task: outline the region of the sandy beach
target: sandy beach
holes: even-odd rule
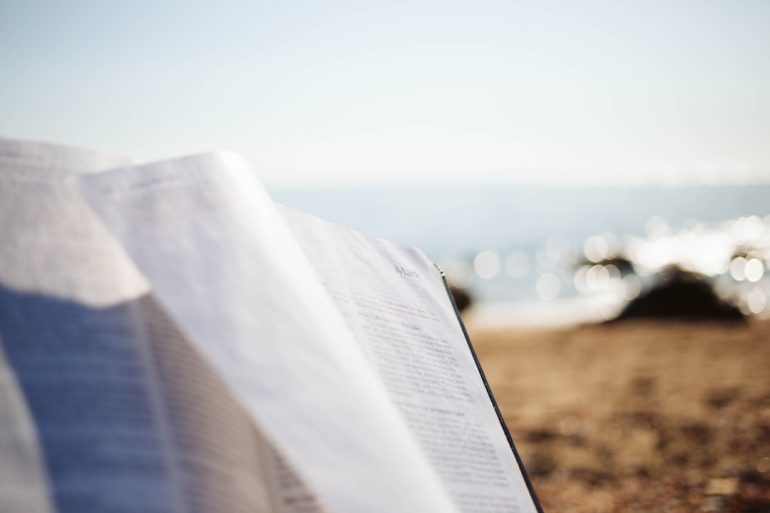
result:
[[[744,325],[637,322],[553,329],[491,328],[467,326],[496,398],[527,467],[545,511],[596,512],[663,511],[770,512],[770,321],[753,321]]]

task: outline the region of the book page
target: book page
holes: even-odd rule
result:
[[[535,506],[472,356],[439,272],[421,252],[358,233],[287,208],[281,210],[329,293],[336,301],[372,365],[387,386],[390,396],[413,431],[463,513],[535,512]]]
[[[156,297],[216,371],[261,430],[329,512],[455,512],[452,501],[355,341],[287,227],[249,168],[242,160],[226,155],[211,154],[79,177],[81,192],[150,281]]]
[[[67,170],[95,171],[110,160],[100,156],[91,160],[92,153],[44,144],[3,142],[0,163],[0,231],[3,241],[0,251],[0,342],[19,390],[19,398],[31,415],[27,436],[36,441],[43,465],[44,482],[33,486],[47,495],[56,512],[139,511],[177,512],[173,488],[164,470],[165,447],[153,409],[143,356],[135,341],[137,309],[127,304],[148,291],[146,282],[66,182]],[[117,158],[112,165],[125,161]]]
[[[0,342],[0,511],[35,513],[50,513],[54,511],[50,496],[43,458],[37,438],[37,432],[16,378],[7,362]]]
[[[265,464],[273,453],[240,405],[165,313],[150,292],[148,283],[66,180],[70,171],[90,172],[107,163],[102,155],[90,160],[90,152],[51,145],[5,141],[0,146],[0,231],[4,242],[0,249],[0,511],[87,513],[111,511],[147,513],[282,511],[274,507]]]
[[[41,143],[0,139],[0,231],[3,243],[0,247],[0,346],[3,379],[0,384],[3,404],[0,408],[0,464],[3,469],[0,491],[0,511],[58,511],[54,498],[68,499],[71,488],[64,482],[55,491],[48,474],[63,466],[60,458],[45,458],[44,449],[53,452],[54,446],[64,448],[64,444],[56,444],[50,436],[53,426],[40,430],[34,413],[41,413],[40,402],[31,399],[30,394],[59,379],[46,376],[52,368],[58,369],[35,341],[14,334],[12,323],[41,324],[54,333],[57,325],[50,317],[28,318],[29,311],[7,301],[23,291],[49,291],[54,294],[66,295],[74,291],[73,281],[62,272],[74,261],[69,259],[71,253],[66,247],[60,252],[50,251],[49,239],[41,228],[49,221],[51,196],[49,187],[38,189],[37,184],[50,180],[60,180],[63,174],[74,167],[89,173],[108,165],[114,166],[128,161],[94,152]],[[20,356],[27,363],[24,367],[32,367],[38,362],[49,361],[35,376],[28,373],[22,375],[16,367]],[[59,441],[67,439],[68,427],[62,425]]]
[[[122,165],[137,164],[133,159],[96,150],[68,146],[43,142],[24,140],[19,140],[0,137],[0,163],[2,167],[0,171],[5,174],[16,174],[20,176],[34,175],[38,172],[43,172],[50,175],[64,176],[72,172],[83,173],[92,173]]]
[[[272,482],[275,473],[269,463],[276,457],[275,452],[256,427],[252,420],[217,373],[200,354],[152,296],[142,298],[151,372],[157,382],[163,420],[169,433],[169,451],[173,470],[178,479],[181,499],[186,511],[198,513],[250,513],[260,511],[284,513],[282,495]]]
[[[32,513],[47,513],[55,511],[36,427],[15,372],[8,362],[0,334],[0,511],[22,511]],[[0,138],[0,172],[4,175],[12,174],[23,177],[38,170],[53,167],[61,169],[77,166],[88,172],[108,165],[113,166],[126,161],[80,150],[66,150],[61,146]],[[4,238],[3,244],[7,247],[15,241]]]

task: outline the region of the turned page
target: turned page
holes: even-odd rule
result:
[[[0,487],[0,510],[13,511],[13,505],[24,499],[32,506],[24,511],[95,512],[106,510],[176,512],[173,487],[163,471],[164,445],[152,408],[151,390],[145,377],[141,349],[130,336],[135,328],[133,308],[116,306],[147,293],[146,283],[122,253],[64,179],[69,170],[94,171],[105,165],[118,165],[126,160],[52,145],[3,140],[0,144],[0,281],[0,347],[5,375],[2,385],[5,405],[0,410],[1,466],[24,472],[29,480],[21,487]]]
[[[94,152],[32,142],[0,141],[0,230],[4,243],[0,248],[0,511],[91,513],[109,511],[148,513],[286,511],[276,506],[280,498],[269,485],[274,452],[207,362],[201,358],[151,294],[147,282],[66,180],[71,172],[84,173],[126,161]]]
[[[22,511],[30,513],[49,513],[55,510],[38,431],[18,377],[6,355],[8,330],[1,320],[9,311],[0,304],[0,511]],[[5,295],[3,291],[10,283],[18,286],[31,285],[28,260],[32,257],[25,251],[19,251],[15,246],[21,236],[30,236],[10,227],[23,221],[22,214],[14,208],[15,191],[8,187],[9,180],[29,179],[41,168],[55,168],[63,170],[75,166],[87,172],[96,170],[106,165],[116,166],[123,160],[92,152],[65,149],[56,145],[42,144],[0,138],[0,231],[3,243],[0,247],[0,299]],[[21,264],[27,268],[22,271],[16,264]]]
[[[378,379],[278,212],[245,161],[226,154],[210,154],[78,177],[80,191],[151,283],[154,295],[223,380],[260,429],[313,492],[326,510],[341,513],[410,511],[421,512],[455,512],[452,501]]]
[[[33,421],[20,389],[19,384],[5,357],[0,344],[0,511],[35,513],[49,513],[54,511],[47,480],[45,473],[45,468]]]
[[[336,302],[370,362],[385,384],[392,400],[396,404],[461,510],[466,513],[534,512],[536,507],[485,387],[439,272],[421,252],[361,234],[285,207],[280,208],[330,295]]]

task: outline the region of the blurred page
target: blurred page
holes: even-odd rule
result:
[[[331,512],[452,512],[454,507],[435,474],[352,337],[348,328],[247,163],[230,155],[201,155],[79,178],[82,193],[152,283],[154,293],[201,351],[276,447]]]
[[[35,427],[15,375],[6,360],[0,339],[0,511],[34,513],[46,513],[54,511],[52,503],[43,461]]]
[[[280,207],[297,239],[355,334],[357,340],[386,385],[389,393],[443,479],[446,486],[464,513],[485,513],[532,512],[536,509],[468,346],[440,273],[421,252],[358,233],[291,209]]]
[[[71,172],[86,173],[97,172],[108,168],[135,163],[132,159],[95,150],[42,142],[12,139],[0,137],[0,172],[7,173],[34,173],[34,169],[56,173],[61,176]]]
[[[149,293],[149,285],[67,181],[69,171],[90,172],[110,163],[109,158],[93,152],[30,142],[3,141],[0,145],[0,234],[0,365],[0,402],[0,511],[52,511],[79,513],[118,511],[128,513],[281,511],[273,506],[267,476],[273,452],[255,428],[250,418]],[[126,160],[113,159],[113,166]]]
[[[46,237],[37,228],[47,220],[45,203],[50,197],[46,193],[33,197],[24,194],[35,184],[48,179],[57,180],[74,167],[87,173],[129,161],[86,150],[73,149],[57,145],[0,138],[0,233],[3,242],[0,246],[0,300],[5,299],[12,289],[42,290],[49,285],[58,293],[66,294],[72,288],[66,279],[53,280],[50,284],[45,282],[59,267],[53,253],[37,250]],[[47,358],[31,340],[19,340],[7,321],[9,316],[26,315],[4,301],[0,301],[0,404],[0,511],[55,512],[53,487],[51,483],[43,449],[52,446],[46,438],[51,429],[39,431],[25,392],[30,386],[53,382],[55,378],[42,376],[38,379],[26,374],[21,381],[6,352],[14,361],[22,353],[39,363]],[[20,322],[45,323],[50,331],[56,331],[51,319],[25,319],[21,317]],[[60,440],[67,438],[67,427],[62,425]],[[32,203],[40,205],[39,217],[32,210]],[[50,372],[51,365],[45,365],[46,372]],[[66,249],[62,257],[66,263]]]

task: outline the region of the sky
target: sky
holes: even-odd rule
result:
[[[770,182],[770,2],[760,0],[696,1],[407,1],[228,1],[0,1],[0,136],[43,140],[96,148],[148,160],[215,149],[230,149],[247,157],[269,185],[288,186],[485,183],[590,184]]]

